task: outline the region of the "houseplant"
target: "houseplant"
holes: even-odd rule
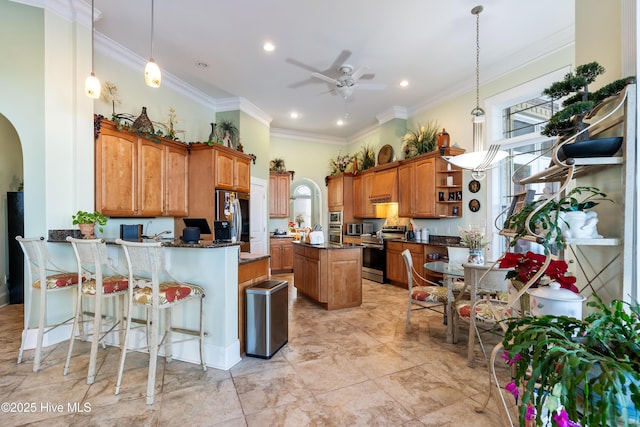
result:
[[[99,225],[98,229],[101,233],[103,231],[103,227],[107,222],[107,217],[102,214],[98,211],[91,212],[83,211],[79,211],[74,215],[72,215],[73,225],[78,225],[84,238],[87,239],[91,238],[95,238],[94,230],[95,228],[95,224]]]
[[[518,398],[520,425],[589,426],[612,425],[632,425],[640,422],[638,410],[640,406],[640,307],[637,302],[627,303],[616,299],[606,306],[594,293],[594,300],[588,303],[594,310],[584,321],[564,316],[544,316],[506,319],[507,329],[502,343],[506,350],[503,357],[513,370],[513,381],[505,387]]]
[[[460,243],[468,247],[469,249],[469,255],[467,261],[468,263],[481,265],[484,264],[484,256],[483,249],[488,242],[485,236],[485,227],[470,224],[467,228],[459,228]]]
[[[409,158],[436,150],[438,147],[439,124],[435,122],[431,121],[425,126],[419,125],[417,130],[408,130],[402,139],[403,145],[403,150],[405,153],[405,158]]]
[[[360,152],[356,154],[355,158],[358,164],[359,170],[363,171],[375,166],[376,164],[375,151],[373,147],[368,144],[364,144],[362,147]]]
[[[541,198],[527,204],[519,211],[508,217],[505,222],[505,228],[515,230],[515,234],[509,245],[515,246],[518,240],[530,234],[526,224],[528,219],[530,230],[541,236],[538,242],[548,249],[554,243],[559,250],[564,247],[563,231],[570,230],[572,225],[567,224],[560,213],[565,212],[585,211],[594,207],[601,201],[610,201],[605,194],[595,187],[578,186],[572,189],[565,195],[557,199],[547,199]]]

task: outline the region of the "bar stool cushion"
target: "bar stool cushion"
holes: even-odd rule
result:
[[[78,277],[77,273],[61,273],[59,274],[51,275],[46,277],[46,288],[49,289],[65,288],[65,287],[77,285],[78,281]],[[33,288],[40,289],[41,283],[40,279],[38,279],[33,282]]]
[[[413,287],[411,297],[412,300],[427,302],[440,303],[446,303],[448,300],[448,291],[446,287],[440,286],[422,286],[420,287]]]
[[[203,289],[195,285],[187,284],[180,284],[176,282],[163,282],[159,284],[159,301],[160,305],[168,304],[193,296],[199,296],[205,293]],[[136,286],[133,291],[133,300],[136,304],[147,305],[152,304],[152,288],[150,284],[148,285],[140,286]]]
[[[127,290],[128,288],[128,277],[118,276],[108,276],[103,278],[103,294],[110,294]],[[96,295],[96,281],[93,277],[89,280],[82,283],[82,293],[89,295]]]

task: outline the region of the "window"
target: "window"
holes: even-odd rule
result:
[[[312,224],[311,220],[312,210],[312,191],[306,184],[302,184],[295,187],[292,196],[293,196],[291,213],[292,215],[292,220],[299,226],[303,225],[310,228]]]

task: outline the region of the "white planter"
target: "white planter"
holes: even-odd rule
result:
[[[597,212],[593,211],[569,211],[560,213],[560,225],[563,237],[568,238],[602,238],[603,236],[599,235],[597,231],[597,225],[598,221]]]
[[[556,282],[551,282],[548,287],[540,287],[526,290],[530,297],[530,305],[531,315],[536,316],[548,315],[573,317],[578,319],[582,319],[582,303],[586,298],[567,289],[560,288],[560,284]]]

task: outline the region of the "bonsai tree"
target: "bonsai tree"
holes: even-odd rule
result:
[[[628,84],[635,82],[635,77],[629,77],[617,80],[594,92],[589,92],[588,85],[594,82],[597,77],[605,72],[605,68],[595,62],[577,66],[574,72],[568,73],[562,81],[556,82],[541,93],[550,97],[554,100],[573,94],[562,103],[563,109],[553,115],[541,133],[547,136],[555,136],[568,137],[585,129],[588,125],[583,121],[590,111],[607,97],[617,94]],[[576,142],[589,139],[588,130],[577,137]]]
[[[98,224],[99,226],[98,228],[101,233],[103,231],[103,227],[107,222],[107,217],[97,211],[93,212],[79,211],[74,215],[72,215],[73,225],[88,224]]]
[[[526,221],[533,212],[540,208],[529,220],[529,229],[543,235],[542,240],[537,242],[547,248],[553,244],[559,249],[564,248],[564,240],[562,234],[564,223],[559,212],[584,211],[595,207],[599,201],[611,200],[597,188],[580,186],[574,188],[561,198],[548,200],[542,198],[529,203],[516,213],[507,218],[505,222],[505,228],[515,230],[516,234],[509,245],[515,246],[518,240],[527,236],[529,232],[526,226]]]

